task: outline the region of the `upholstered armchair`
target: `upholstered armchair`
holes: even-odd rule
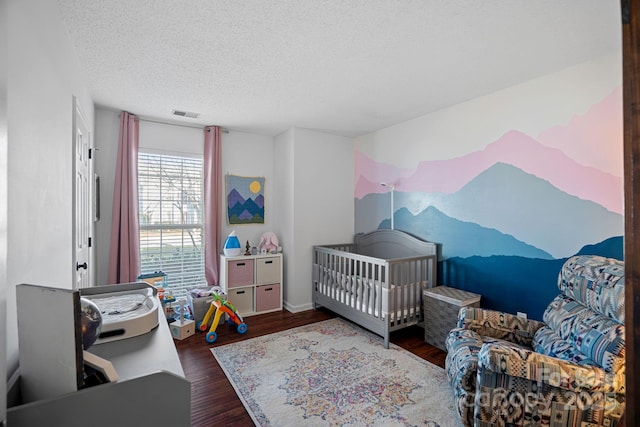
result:
[[[468,307],[460,308],[457,326],[446,337],[446,370],[456,398],[459,413],[465,426],[547,426],[568,427],[617,426],[624,410],[625,391],[624,265],[622,261],[596,256],[574,256],[564,264],[558,278],[560,293],[545,310],[542,322],[520,318],[510,314]]]

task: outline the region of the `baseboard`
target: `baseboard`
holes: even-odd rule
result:
[[[290,312],[295,313],[296,313],[313,309],[313,305],[312,303],[308,303],[296,306],[290,304],[286,301],[283,301],[283,308]]]

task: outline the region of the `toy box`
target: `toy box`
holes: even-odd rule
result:
[[[188,298],[188,303],[193,314],[193,320],[197,323],[202,321],[213,299],[213,292],[219,295],[224,299],[228,298],[220,288],[214,287],[213,288],[197,289],[189,293]],[[224,322],[224,318],[222,318],[220,323]]]

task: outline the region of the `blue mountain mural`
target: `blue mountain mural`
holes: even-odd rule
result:
[[[582,246],[622,234],[624,230],[624,220],[622,215],[609,211],[597,204],[562,192],[548,182],[510,165],[498,162],[475,178],[457,192],[452,194],[432,193],[394,192],[394,202],[396,209],[406,208],[411,212],[419,212],[431,205],[447,216],[466,223],[474,223],[484,228],[493,229],[533,246],[557,258],[567,257],[577,252]],[[355,199],[356,232],[366,232],[378,228],[381,221],[390,215],[390,193],[382,194],[369,194],[361,199]],[[445,246],[443,241],[443,251],[454,256],[462,256]]]
[[[624,260],[624,243],[623,236],[616,236],[605,240],[597,244],[584,246],[576,255],[599,255],[620,260]]]
[[[445,259],[450,256],[467,257],[473,256],[510,255],[532,258],[552,259],[553,257],[548,253],[497,230],[483,227],[477,224],[457,220],[446,215],[434,207],[430,206],[419,214],[414,216],[405,207],[395,212],[394,219],[394,228],[410,233],[426,240],[442,244],[442,255]],[[390,220],[384,220],[378,228],[390,228]]]
[[[624,226],[622,215],[609,211],[597,203],[581,199],[559,190],[547,181],[527,173],[516,167],[503,163],[498,163],[481,173],[456,193],[449,195],[436,194],[428,196],[431,204],[450,216],[463,221],[468,221],[499,230],[546,251],[558,258],[572,255],[585,244],[622,234]],[[403,205],[397,198],[398,207]]]
[[[558,273],[568,257],[554,260],[525,258],[513,256],[496,256],[486,257],[475,256],[467,258],[453,257],[443,261],[440,267],[440,283],[482,295],[481,307],[513,313],[520,311],[527,313],[530,318],[541,320],[544,311],[549,303],[559,292],[557,285]],[[592,245],[586,245],[575,254],[585,254],[598,255],[622,260],[623,244],[623,236],[616,236]]]
[[[453,257],[442,262],[442,284],[476,293],[481,295],[481,306],[485,308],[513,313],[524,312],[532,319],[541,320],[544,311],[549,303],[559,292],[557,285],[557,279],[559,271],[566,259],[555,259],[549,260],[528,258],[512,256],[499,256],[483,257],[475,256],[467,258]]]

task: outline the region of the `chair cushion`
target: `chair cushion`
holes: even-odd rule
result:
[[[590,360],[608,372],[617,374],[624,370],[625,359],[625,327],[616,321],[580,304],[568,297],[559,294],[549,305],[545,311],[543,318],[549,329],[555,332],[555,336],[551,334],[544,328],[538,331],[534,337],[532,347],[538,352],[583,364],[591,364]],[[554,339],[567,342],[554,342]],[[578,353],[582,353],[584,358],[580,357]]]
[[[537,353],[512,344],[488,344],[484,345],[478,354],[478,371],[474,418],[475,426],[561,426],[566,427],[615,426],[625,408],[624,385],[624,376],[611,374],[598,367],[581,366]]]
[[[609,373],[597,366],[581,366],[571,362],[548,356],[539,353],[512,343],[485,343],[478,354],[478,367],[490,376],[481,380],[485,386],[491,385],[495,387],[503,384],[489,379],[495,374],[500,374],[533,382],[539,386],[544,383],[554,387],[577,393],[585,392],[590,393],[624,393],[625,376]]]
[[[558,358],[563,360],[572,362],[580,365],[593,366],[598,365],[593,361],[575,348],[566,341],[559,337],[556,332],[552,330],[548,327],[544,327],[537,332],[534,343],[533,349],[535,352]]]
[[[460,328],[467,328],[473,330],[485,339],[489,337],[500,339],[530,347],[535,333],[544,323],[534,320],[521,318],[512,314],[508,313],[466,306],[459,310],[458,322],[457,326]]]
[[[620,324],[624,324],[624,280],[625,270],[623,261],[591,255],[573,256],[565,262],[558,276],[558,287],[563,294],[596,312],[615,320]]]

